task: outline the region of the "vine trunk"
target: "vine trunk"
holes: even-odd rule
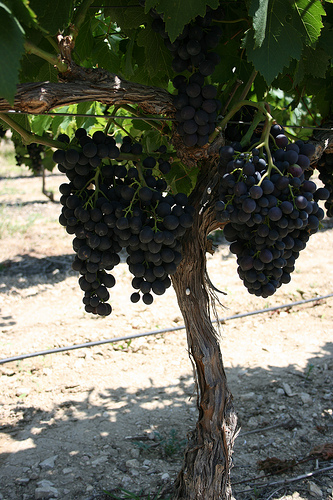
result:
[[[207,281],[206,264],[207,236],[212,229],[213,211],[205,197],[208,179],[203,178],[197,184],[191,203],[196,209],[197,214],[194,225],[183,240],[183,259],[177,272],[173,277],[173,283],[186,327],[189,354],[193,365],[197,391],[197,405],[199,413],[196,428],[191,432],[182,468],[176,481],[175,500],[228,500],[232,498],[230,479],[231,458],[236,429],[237,418],[232,403],[232,396],[228,388],[222,358],[218,334],[213,327],[210,316],[210,298],[211,292]],[[212,190],[208,188],[208,193]]]

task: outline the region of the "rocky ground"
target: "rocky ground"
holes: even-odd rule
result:
[[[195,392],[184,330],[115,342],[0,364],[0,500],[51,499],[84,500],[110,497],[105,490],[122,499],[124,489],[141,498],[154,498],[159,490],[163,499],[169,498],[169,490],[180,468],[187,434],[195,425],[197,416]],[[291,283],[279,289],[273,298],[261,299],[249,295],[237,276],[235,259],[222,239],[213,257],[208,255],[208,271],[214,285],[227,293],[217,310],[220,318],[261,309],[268,311],[239,319],[228,319],[222,323],[221,342],[226,370],[241,429],[235,447],[232,475],[234,497],[238,500],[262,499],[277,500],[333,499],[333,347],[332,298],[269,311],[270,307],[333,293],[333,231],[331,221],[325,221],[322,230],[313,236],[300,257]],[[131,276],[122,262],[115,271],[117,285],[112,295],[113,315],[104,319],[89,316],[84,312],[76,274],[70,268],[72,256],[71,239],[57,221],[60,209],[57,187],[64,179],[57,173],[46,176],[47,188],[54,190],[56,203],[49,202],[41,192],[41,178],[31,177],[27,170],[15,168],[11,149],[4,144],[0,172],[0,329],[1,360],[21,354],[180,326],[182,321],[174,293],[170,289],[151,306],[129,303]]]

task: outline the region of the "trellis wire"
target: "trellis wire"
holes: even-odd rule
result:
[[[61,112],[56,112],[52,113],[42,113],[37,116],[68,116],[88,118],[121,119],[135,120],[154,121],[178,121],[174,118],[170,118],[162,117],[157,118],[148,116],[129,116],[100,114],[96,115]],[[333,132],[333,126],[329,128],[325,127],[307,126],[280,124],[283,127],[287,128],[316,130]],[[9,111],[3,113],[7,114],[30,115],[36,116],[35,114],[27,112],[21,111]],[[232,121],[232,120],[227,123],[230,124],[234,124],[251,125],[253,122],[237,121]]]
[[[84,117],[91,118],[118,119],[141,120],[148,121],[146,120],[155,121],[176,121],[175,119],[171,118],[162,117],[158,118],[155,117],[135,116],[111,115],[103,114],[102,115],[98,114],[95,115],[89,114],[71,113],[63,112],[56,112],[52,113],[41,113],[37,116],[63,116]],[[36,114],[31,113],[22,111],[16,112],[18,111],[9,111],[4,113],[7,114],[30,115],[36,116]]]
[[[31,353],[0,359],[0,364],[3,364],[11,362],[44,355],[84,348],[110,343],[125,341],[145,336],[149,336],[182,330],[186,328],[184,324],[180,326],[167,328],[120,337],[78,344]],[[332,297],[333,293],[327,295],[303,300],[277,306],[234,315],[212,321],[212,323],[224,322],[229,320],[242,318],[245,317],[260,314],[285,308],[289,308],[295,306],[307,303],[326,299]]]

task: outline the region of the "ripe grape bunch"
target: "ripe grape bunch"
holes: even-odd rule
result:
[[[320,221],[324,216],[324,212],[317,202],[328,198],[329,193],[326,188],[318,188],[313,181],[305,179],[304,172],[310,165],[310,160],[314,153],[314,148],[312,144],[299,141],[290,144],[280,125],[273,125],[270,131],[269,152],[263,148],[258,149],[254,146],[249,152],[241,152],[238,144],[236,151],[232,146],[225,146],[220,149],[220,198],[216,205],[217,220],[227,223],[224,229],[225,237],[230,244],[230,251],[237,255],[238,273],[249,292],[258,296],[267,297],[275,293],[276,289],[291,279],[290,274],[295,270],[295,263],[300,251],[304,249],[311,234],[318,231]]]
[[[61,173],[65,173],[69,181],[60,186],[62,210],[59,220],[69,234],[73,235],[73,248],[76,253],[72,268],[80,273],[79,286],[84,292],[85,311],[103,316],[110,315],[112,308],[108,301],[110,297],[109,290],[117,283],[111,272],[120,262],[120,253],[124,248],[127,252],[127,261],[130,272],[134,275],[132,286],[136,290],[131,296],[131,301],[135,303],[142,299],[145,304],[152,304],[153,294],[162,295],[171,284],[170,275],[174,274],[182,258],[182,247],[180,239],[193,222],[193,208],[189,205],[186,194],[178,193],[174,196],[167,193],[167,182],[161,177],[170,171],[172,165],[164,158],[166,150],[165,146],[161,146],[156,155],[158,159],[143,154],[142,147],[139,143],[133,143],[129,136],[123,137],[122,144],[119,148],[114,138],[98,130],[90,138],[82,127],[76,131],[75,138],[66,148],[55,151],[53,157]],[[69,137],[63,134],[57,140],[69,143]]]
[[[43,163],[43,155],[45,150],[45,146],[39,144],[33,143],[29,144],[26,146],[21,143],[15,142],[15,149],[16,153],[15,158],[18,166],[24,164],[30,168],[35,175],[39,174],[41,171]]]
[[[325,207],[327,211],[327,217],[333,217],[333,153],[324,153],[316,166],[319,171],[319,179],[324,183],[325,187],[329,192],[329,196],[325,203]]]
[[[220,19],[223,15],[220,9],[214,10],[208,8],[204,17],[199,16],[190,24],[185,26],[183,31],[172,43],[165,29],[165,24],[163,20],[163,15],[158,14],[156,10],[151,9],[150,14],[153,18],[152,29],[161,35],[167,48],[173,56],[172,68],[177,75],[173,80],[173,84],[178,93],[174,97],[174,104],[177,110],[175,119],[179,122],[177,130],[182,137],[186,146],[203,146],[208,142],[209,136],[214,130],[218,111],[221,106],[220,101],[216,99],[217,93],[216,86],[209,84],[205,84],[205,79],[213,74],[216,66],[220,61],[219,55],[212,50],[218,45],[222,32],[220,27],[212,24],[214,19]],[[186,71],[188,76],[181,74]]]

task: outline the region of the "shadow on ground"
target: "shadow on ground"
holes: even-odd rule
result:
[[[174,383],[156,387],[151,380],[151,386],[134,390],[129,387],[109,388],[106,378],[101,391],[97,362],[95,366],[96,379],[92,377],[89,388],[81,386],[79,375],[76,384],[52,387],[54,406],[48,410],[26,404],[24,395],[12,401],[10,412],[14,420],[2,425],[1,432],[7,437],[8,447],[0,456],[0,491],[7,499],[32,498],[38,481],[45,479],[50,480],[61,491],[60,498],[77,499],[102,498],[98,496],[86,496],[87,483],[92,486],[99,496],[104,487],[110,491],[124,485],[125,478],[129,478],[127,489],[135,488],[142,484],[159,488],[163,471],[167,470],[172,480],[179,468],[186,435],[194,427],[196,415],[194,387],[190,376],[182,376]],[[235,446],[233,477],[238,500],[253,498],[244,487],[252,487],[253,479],[258,476],[257,460],[265,455],[285,458],[306,456],[314,447],[333,440],[332,399],[326,396],[332,391],[333,343],[327,343],[309,359],[305,370],[301,371],[293,365],[282,367],[271,366],[268,370],[259,368],[243,370],[242,366],[234,366],[226,370],[238,414],[241,430]],[[293,394],[288,396],[281,393],[282,384],[287,382]],[[305,481],[294,486],[294,491],[307,491]],[[112,378],[112,371],[103,364],[103,375]],[[135,382],[135,362],[129,366]],[[288,472],[289,476],[299,474],[302,469]],[[331,478],[321,475],[322,484]],[[309,401],[302,400],[302,394],[308,394]],[[331,460],[320,466],[333,464]],[[42,462],[51,458],[49,465]],[[288,421],[294,425],[283,426]],[[267,488],[267,494],[274,490]],[[267,498],[259,495],[255,498]]]

